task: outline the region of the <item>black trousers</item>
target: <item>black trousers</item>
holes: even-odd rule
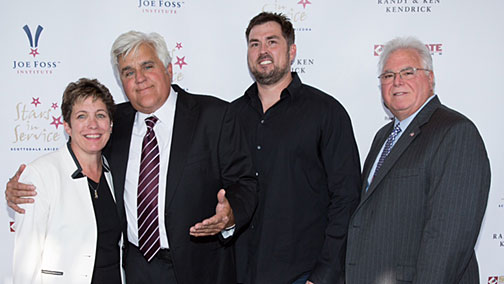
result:
[[[128,242],[128,248],[125,261],[125,265],[126,283],[131,284],[156,284],[160,283],[173,284],[177,283],[170,254],[168,250],[162,250],[156,254],[156,256],[148,263],[137,247]]]

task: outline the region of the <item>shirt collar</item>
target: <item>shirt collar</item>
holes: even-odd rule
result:
[[[288,94],[289,95],[293,98],[297,95],[301,94],[302,93],[298,90],[302,87],[302,83],[297,73],[295,72],[291,72],[292,77],[292,81],[291,82],[287,87],[287,88],[282,91],[282,96],[284,96],[284,94]]]
[[[174,87],[170,87],[170,93],[165,103],[158,109],[153,113],[149,114],[141,113],[142,112],[137,112],[136,119],[136,123],[140,123],[138,122],[144,123],[145,119],[148,117],[153,115],[156,116],[161,123],[164,122],[170,121],[173,119],[173,115],[169,115],[173,113],[176,106],[176,104],[178,93],[172,88]]]
[[[437,95],[433,94],[435,95],[430,96],[418,110],[413,114],[406,118],[401,121],[398,120],[396,116],[394,119],[394,126],[396,126],[400,121],[401,125],[401,128],[402,130],[406,129],[413,120],[418,114],[433,98],[437,96]]]
[[[85,176],[82,171],[82,168],[75,155],[71,147],[71,137],[70,137],[66,145],[69,152],[74,162],[77,169],[71,174],[72,179],[76,179],[85,177]],[[103,155],[102,158],[102,165],[103,169],[105,172],[109,172],[111,170],[110,169],[103,161]]]
[[[282,91],[280,99],[281,100],[287,97],[294,99],[296,95],[300,94],[299,90],[302,86],[302,83],[297,73],[295,72],[291,72],[292,78],[292,80],[288,86],[283,90]],[[254,82],[245,92],[245,94],[250,100],[252,104],[256,107],[260,104],[260,100],[258,94],[257,82]]]

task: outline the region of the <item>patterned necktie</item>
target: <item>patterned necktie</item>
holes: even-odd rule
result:
[[[402,131],[400,127],[400,123],[398,123],[394,128],[390,135],[389,135],[387,139],[383,150],[376,167],[373,177],[374,178],[377,174],[391,150],[394,142],[399,133]]]
[[[160,249],[160,240],[158,216],[158,198],[159,176],[160,161],[159,156],[159,150],[157,140],[153,128],[155,124],[158,120],[154,115],[145,119],[147,127],[147,132],[144,137],[142,147],[137,200],[138,232],[139,248],[148,262],[153,258]]]

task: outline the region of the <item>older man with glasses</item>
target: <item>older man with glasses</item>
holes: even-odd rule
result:
[[[490,182],[490,167],[485,147],[476,126],[463,115],[441,104],[439,99],[434,93],[434,74],[430,52],[423,43],[413,38],[398,38],[386,43],[379,62],[379,77],[383,101],[394,117],[392,121],[379,130],[375,137],[364,165],[361,201],[351,219],[349,228],[346,264],[346,283],[479,283],[478,266],[474,250],[486,206]]]

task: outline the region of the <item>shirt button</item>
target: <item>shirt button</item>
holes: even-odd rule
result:
[[[262,147],[259,145],[257,146],[257,150],[261,150]]]

